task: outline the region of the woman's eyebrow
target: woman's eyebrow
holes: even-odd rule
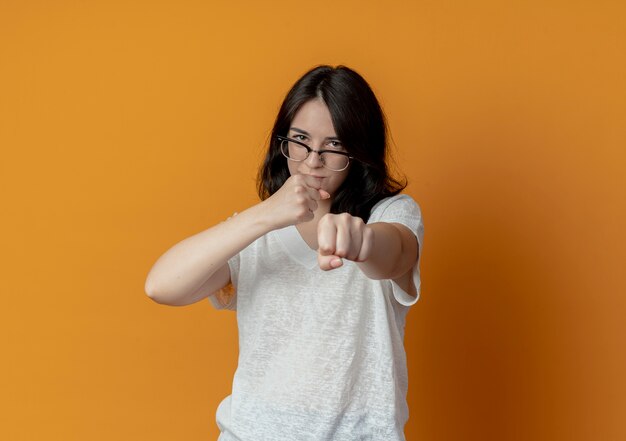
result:
[[[291,126],[290,131],[294,131],[310,137],[311,137],[309,133],[306,131],[302,129],[294,127],[292,127]],[[334,136],[330,137],[326,137],[325,140],[329,140],[340,141],[338,137]]]

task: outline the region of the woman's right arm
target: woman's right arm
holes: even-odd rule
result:
[[[173,246],[158,259],[151,269],[146,279],[145,290],[148,296],[158,303],[175,306],[187,305],[202,300],[228,284],[230,280],[230,272],[227,261],[257,239],[272,230],[312,219],[318,201],[321,197],[319,191],[308,187],[300,177],[295,176],[288,179],[283,186],[270,198],[213,227],[187,238]]]
[[[263,210],[260,203],[225,221],[181,241],[165,252],[152,267],[146,279],[145,288],[147,295],[157,303],[174,306],[187,305],[201,300],[227,285],[230,280],[230,272],[227,261],[255,240],[272,229],[258,212]]]

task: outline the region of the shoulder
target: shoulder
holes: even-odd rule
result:
[[[381,222],[381,221],[390,222],[395,221],[395,219],[399,217],[404,218],[412,218],[420,222],[421,220],[421,209],[415,200],[411,196],[401,193],[396,195],[384,198],[374,205],[371,211],[368,223]]]

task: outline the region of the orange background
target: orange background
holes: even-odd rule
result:
[[[150,266],[171,245],[255,203],[254,178],[277,108],[293,81],[320,62],[355,67],[372,84],[389,118],[396,160],[411,182],[407,190],[421,205],[425,221],[422,299],[409,312],[406,339],[410,371],[408,440],[626,440],[625,262],[626,190],[626,8],[622,1],[385,1],[247,2],[239,1],[1,1],[0,6],[0,107],[1,289],[0,440],[216,440],[215,409],[229,392],[238,354],[235,314],[215,311],[206,301],[181,309],[153,303],[142,290]]]

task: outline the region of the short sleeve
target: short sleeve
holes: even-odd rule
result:
[[[236,310],[237,304],[237,286],[240,264],[240,252],[227,261],[229,266],[231,283],[208,297],[209,300],[214,307],[219,310],[223,309],[232,310]]]
[[[404,194],[400,194],[395,196],[383,199],[373,207],[368,223],[382,222],[393,223],[398,223],[404,225],[414,233],[418,242],[418,258],[412,270],[412,276],[416,291],[416,296],[412,296],[403,289],[394,281],[390,280],[392,287],[393,295],[399,303],[405,306],[410,306],[416,303],[420,296],[421,281],[420,274],[420,262],[422,255],[422,250],[424,230],[420,206],[409,196]]]

